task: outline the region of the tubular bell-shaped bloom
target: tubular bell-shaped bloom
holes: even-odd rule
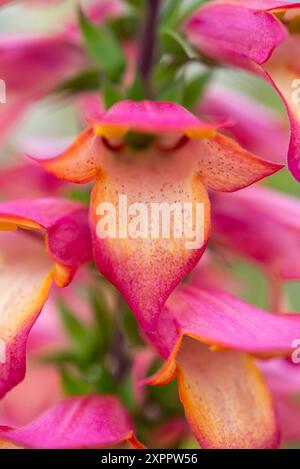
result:
[[[293,342],[300,332],[300,318],[296,315],[275,315],[256,308],[227,293],[185,285],[172,294],[168,300],[160,316],[156,333],[150,338],[167,363],[152,378],[148,379],[148,383],[159,385],[166,384],[177,375],[180,398],[183,404],[190,427],[203,448],[270,448],[278,446],[280,437],[271,395],[254,361],[254,357],[267,357],[291,354]]]
[[[120,290],[131,308],[148,332],[155,326],[159,312],[168,296],[175,287],[194,267],[204,251],[210,233],[210,205],[207,193],[207,187],[219,191],[235,191],[277,171],[281,166],[261,160],[243,149],[231,139],[217,133],[214,127],[206,124],[182,107],[173,103],[146,101],[142,102],[122,101],[113,106],[100,118],[91,122],[92,126],[80,134],[76,141],[63,153],[51,159],[35,159],[49,172],[61,178],[78,183],[96,181],[91,197],[90,220],[93,241],[94,257],[100,272]],[[187,234],[181,226],[177,235],[156,233],[157,229],[163,231],[160,220],[149,219],[153,213],[153,204],[179,208],[179,215],[176,211],[172,217],[178,221],[186,203],[191,209],[189,218],[197,228],[193,234]],[[119,212],[111,214],[116,221],[111,234],[103,224],[103,209],[108,210],[110,205]],[[137,219],[137,213],[142,210],[148,220]],[[124,206],[121,202],[122,197],[126,197],[125,220],[123,216]],[[202,216],[196,216],[199,205],[203,209]],[[194,238],[196,234],[202,234],[200,241]],[[192,249],[186,244],[194,241]]]
[[[0,448],[66,449],[108,447],[127,442],[136,449],[143,447],[135,437],[132,423],[126,411],[120,402],[114,396],[100,396],[92,395],[87,397],[74,397],[60,401],[32,422],[22,427],[14,429],[0,426]]]
[[[222,0],[210,2],[199,9],[188,21],[185,30],[191,42],[205,54],[215,59],[244,69],[257,74],[269,82],[279,94],[285,104],[290,121],[291,135],[288,153],[288,166],[295,178],[300,181],[300,106],[299,99],[300,43],[299,30],[294,33],[293,19],[300,11],[300,2],[291,3],[269,0],[264,1],[248,0]],[[283,15],[282,22],[275,15]]]
[[[300,276],[299,258],[300,254],[300,204],[297,198],[269,189],[261,187],[252,187],[235,194],[213,194],[213,211],[212,215],[214,231],[213,238],[225,248],[253,260],[282,280],[298,280]]]
[[[51,198],[32,200],[22,200],[11,202],[1,202],[0,207],[0,229],[5,231],[0,234],[0,266],[1,270],[0,285],[1,294],[0,311],[0,338],[4,348],[5,360],[1,360],[0,389],[1,397],[24,377],[26,344],[28,335],[46,300],[53,280],[61,287],[68,285],[72,279],[78,267],[91,259],[90,233],[87,221],[87,210],[84,205],[67,200]],[[42,237],[45,232],[45,243]]]

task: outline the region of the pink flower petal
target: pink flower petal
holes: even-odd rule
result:
[[[24,380],[15,387],[1,400],[0,407],[0,419],[1,425],[10,426],[19,426],[24,425],[37,417],[42,412],[55,403],[59,399],[62,394],[61,384],[61,380],[58,369],[53,365],[46,364],[37,363],[41,357],[31,355],[29,361],[26,372],[26,376]]]
[[[44,199],[8,201],[0,203],[0,228],[15,229],[19,226],[28,229],[44,229],[46,232],[46,246],[50,256],[56,264],[57,274],[56,279],[60,286],[64,286],[69,283],[79,265],[90,260],[92,256],[91,252],[90,235],[89,228],[87,222],[87,208],[82,204],[57,198],[44,198]]]
[[[284,164],[286,155],[288,150],[288,143],[289,137],[287,128],[277,114],[246,95],[234,90],[228,88],[214,87],[209,87],[199,104],[199,111],[203,113],[216,121],[229,122],[227,130],[230,134],[234,136],[241,146],[251,152],[268,161],[272,161],[280,164]]]
[[[43,170],[37,165],[27,162],[1,169],[0,177],[0,190],[1,198],[12,199],[22,197],[40,197],[50,195],[56,195],[61,190],[64,185],[63,181],[48,173]],[[30,185],[24,184],[24,180],[31,181]]]
[[[299,55],[300,39],[298,34],[290,36],[279,48],[278,46],[270,60],[266,63],[261,71],[262,76],[273,86],[280,96],[285,104],[290,122],[291,132],[288,154],[288,165],[289,169],[295,178],[300,181],[300,119],[299,90],[299,85],[294,88],[294,82],[297,86],[300,71],[300,60]]]
[[[240,2],[221,2],[215,1],[205,5],[197,11],[187,23],[186,30],[189,37],[196,47],[209,56],[222,61],[229,62],[247,69],[252,68],[252,64],[260,65],[266,62],[271,55],[273,51],[287,36],[287,32],[283,25],[271,14],[261,9],[259,13]]]
[[[300,316],[291,314],[279,315],[266,312],[248,304],[228,293],[210,289],[201,289],[193,286],[183,285],[174,292],[168,300],[163,311],[160,316],[157,329],[152,336],[153,341],[163,357],[171,362],[176,354],[183,336],[187,335],[214,347],[247,352],[258,356],[287,355],[291,354],[293,350],[292,342],[300,336]]]
[[[286,1],[284,2],[280,0],[228,0],[230,1],[224,0],[219,0],[224,3],[238,4],[248,8],[254,9],[260,11],[260,10],[269,11],[284,10],[296,8],[299,8],[300,3],[292,0],[288,2]]]
[[[44,169],[62,179],[77,183],[86,183],[94,180],[99,173],[101,168],[100,165],[104,148],[100,138],[94,136],[92,129],[85,129],[77,138],[65,151],[54,157],[49,157],[49,155],[38,155],[30,156],[33,160],[40,164]]]
[[[116,134],[124,134],[129,130],[139,132],[158,134],[168,134],[191,135],[196,134],[200,137],[213,135],[215,127],[207,124],[203,122],[183,107],[177,104],[169,102],[162,102],[142,101],[138,102],[130,101],[120,101],[114,105],[105,113],[101,119],[91,121],[96,134],[101,135],[108,136]]]
[[[133,360],[132,369],[132,383],[133,391],[136,403],[140,406],[143,404],[145,397],[145,386],[144,382],[148,372],[155,359],[156,355],[154,351],[150,348],[145,348],[138,351],[137,352]]]
[[[215,191],[228,192],[233,192],[248,186],[282,169],[282,165],[262,160],[244,149],[232,139],[218,133],[214,138],[199,140],[191,140],[186,147],[187,158],[189,153],[194,165],[193,169],[198,173],[204,185],[209,188]]]
[[[258,362],[258,364],[264,375],[267,383],[270,388],[276,396],[283,396],[287,397],[290,396],[295,395],[300,392],[300,364],[294,364],[287,359],[275,358],[271,360],[262,360]]]
[[[0,338],[6,350],[6,354],[0,365],[1,369],[0,377],[0,396],[4,395],[9,389],[23,379],[25,371],[25,354],[28,335],[46,300],[53,280],[60,286],[65,286],[69,283],[80,264],[91,259],[91,248],[89,228],[87,222],[87,208],[81,204],[54,198],[27,200],[0,203],[0,229],[14,230],[18,227],[34,231],[23,231],[0,233],[0,267],[2,271],[0,285],[1,292],[0,311]],[[39,230],[46,230],[46,250]],[[51,258],[47,257],[47,250]]]
[[[300,409],[299,402],[294,398],[289,398],[280,396],[275,399],[276,409],[281,430],[281,438],[283,443],[297,443],[300,439]]]
[[[285,443],[291,443],[299,441],[300,437],[300,404],[298,399],[298,395],[300,391],[300,365],[294,364],[286,360],[280,359],[271,359],[273,360],[263,361],[259,363],[259,367],[263,372],[266,382],[272,392],[275,403],[280,426],[282,434],[282,441]]]
[[[233,273],[228,265],[223,262],[216,256],[207,249],[202,257],[191,273],[190,273],[188,281],[191,285],[202,288],[211,288],[218,289],[221,284],[223,290],[230,292],[240,291],[240,282]]]
[[[177,374],[180,397],[192,430],[203,448],[270,448],[277,447],[279,443],[279,434],[271,397],[258,370],[247,353],[264,356],[283,354],[290,354],[293,350],[293,342],[300,334],[300,317],[296,315],[277,315],[265,312],[249,305],[229,294],[215,290],[201,289],[185,284],[170,296],[159,319],[157,330],[149,336],[161,354],[167,361],[160,371],[147,381],[152,384],[166,384]]]
[[[0,383],[0,396],[2,397],[6,392],[23,379],[25,373],[26,347],[27,338],[31,328],[38,316],[47,298],[52,283],[53,273],[53,265],[46,255],[43,244],[36,239],[21,232],[14,233],[0,233],[0,266],[1,270],[0,285],[1,294],[0,309],[0,334],[1,344]]]
[[[0,437],[5,441],[10,442],[20,447],[42,449],[56,449],[108,447],[127,441],[137,448],[143,447],[136,439],[131,421],[123,407],[115,397],[88,396],[90,397],[76,397],[63,400],[59,402],[54,406],[35,420],[27,425],[17,429],[2,428],[0,431]]]
[[[151,444],[151,448],[159,448],[164,449],[177,447],[180,442],[186,437],[190,435],[189,427],[184,416],[180,416],[176,417],[171,417],[154,430],[149,437]]]
[[[272,190],[260,187],[252,187],[234,194],[215,194],[213,201],[213,235],[215,240],[227,249],[251,259],[260,264],[283,279],[300,279],[300,268],[298,260],[300,255],[300,203],[298,199]]]
[[[262,2],[260,7],[258,2],[243,2],[230,1],[212,2],[199,9],[187,23],[186,31],[191,41],[205,54],[215,59],[229,63],[255,73],[267,80],[276,90],[285,104],[290,121],[291,135],[288,153],[288,161],[289,169],[296,179],[300,180],[300,155],[299,151],[300,133],[300,114],[298,102],[294,97],[293,82],[299,77],[299,62],[298,58],[299,44],[299,38],[297,34],[289,35],[287,29],[268,11],[273,9],[300,8],[300,3],[296,2],[291,5],[282,2]],[[270,57],[275,50],[274,56]]]

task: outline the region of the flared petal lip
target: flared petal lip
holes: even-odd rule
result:
[[[214,332],[203,331],[203,335],[197,331],[197,320],[185,321],[184,318],[181,324],[179,319],[175,316],[170,320],[174,322],[168,328],[172,337],[167,349],[161,349],[160,353],[166,361],[162,367],[152,376],[141,381],[141,384],[162,385],[169,383],[176,376],[176,357],[182,343],[184,337],[189,337],[201,342],[209,346],[212,352],[219,350],[234,350],[247,353],[255,357],[264,359],[274,357],[282,357],[289,356],[292,351],[292,336],[289,344],[288,339],[284,338],[285,346],[283,343],[276,345],[269,343],[263,346],[261,340],[256,344],[254,340],[252,345],[249,345],[249,337],[236,340],[230,338],[231,333],[227,331],[225,340],[217,338]],[[270,317],[291,321],[290,326],[290,330],[294,326],[291,322],[295,321],[295,327],[297,320],[297,315],[293,314],[287,314],[282,318],[274,314],[262,311],[249,305],[249,309],[253,309],[253,314],[266,314],[266,319],[269,315]],[[210,288],[203,290],[204,294],[220,295],[221,302],[224,295],[225,299],[234,298],[233,296],[215,289]],[[197,293],[197,288],[187,286],[179,288],[188,291],[193,295]],[[163,341],[160,333],[153,343],[159,344]],[[163,312],[166,316],[172,314],[169,307]],[[278,331],[284,324],[277,324]],[[201,316],[200,312],[200,329],[202,329]],[[251,331],[253,324],[247,325]],[[298,317],[298,326],[300,329],[300,322]],[[224,303],[226,309],[228,305]],[[231,321],[229,312],[229,322]],[[238,320],[242,322],[243,318]],[[221,303],[219,308],[222,309]],[[248,310],[248,314],[252,313]]]
[[[88,208],[81,203],[49,196],[48,198],[32,199],[19,199],[15,201],[6,201],[0,203],[0,230],[9,231],[14,231],[20,228],[26,230],[40,230],[45,236],[45,248],[47,253],[54,263],[54,279],[59,286],[64,287],[70,283],[79,265],[92,259],[91,241],[89,236],[88,221]],[[57,230],[62,223],[64,229],[70,223],[72,223],[72,219],[78,219],[81,227],[82,245],[78,247],[82,250],[75,253],[73,245],[73,255],[65,254],[60,245],[56,250],[56,242]],[[66,246],[75,241],[70,236],[70,226],[67,232],[62,234],[66,236]],[[58,236],[58,242],[61,243],[61,236]],[[86,214],[86,224],[84,219]]]
[[[218,343],[214,340],[207,337],[203,337],[188,331],[181,331],[174,347],[168,357],[166,361],[156,373],[138,382],[139,385],[165,385],[172,381],[175,377],[177,372],[176,362],[176,358],[182,344],[184,337],[189,337],[209,346],[212,352],[220,350],[232,350],[233,348],[227,344]],[[275,357],[286,357],[291,351],[291,349],[287,349],[283,350],[279,350],[275,351],[250,353],[253,356],[264,359]]]
[[[18,199],[14,201],[5,201],[0,203],[0,224],[7,222],[13,223],[24,228],[43,229],[47,230],[53,226],[62,217],[69,213],[73,213],[78,210],[84,208],[82,204],[68,200],[63,199],[56,197],[45,197],[47,198],[30,199]],[[55,207],[55,210],[50,210],[51,207]]]
[[[147,100],[138,102],[125,100],[119,102],[114,105],[99,119],[91,118],[87,119],[93,129],[95,134],[104,137],[116,137],[125,135],[128,131],[150,134],[174,134],[185,135],[191,138],[202,138],[214,136],[216,129],[226,126],[222,123],[210,125],[202,121],[180,105],[175,103],[161,101],[157,102]]]
[[[135,435],[132,422],[125,408],[114,396],[106,395],[91,395],[89,396],[73,397],[59,401],[30,423],[19,428],[0,427],[0,436],[3,440],[24,448],[63,449],[105,447],[128,441],[136,449],[144,448]]]

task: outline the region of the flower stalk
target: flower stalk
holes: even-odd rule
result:
[[[151,95],[150,77],[155,54],[155,43],[157,26],[159,14],[160,6],[160,0],[148,0],[147,5],[145,9],[145,18],[144,27],[141,36],[141,43],[138,64],[138,68],[141,78],[143,82],[145,91],[149,95]]]

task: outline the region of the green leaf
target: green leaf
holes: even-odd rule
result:
[[[300,197],[299,188],[299,184],[291,175],[289,171],[285,167],[283,169],[269,177],[265,180],[266,185],[272,188],[289,194],[295,196],[299,198]]]
[[[146,98],[145,97],[145,92],[142,80],[139,74],[140,73],[137,73],[132,84],[130,88],[128,89],[127,94],[128,99],[130,99],[136,101],[141,101]]]
[[[102,86],[102,94],[104,102],[105,108],[107,109],[117,102],[123,99],[122,95],[119,91],[114,85],[107,81],[104,81],[103,85]]]
[[[180,77],[168,86],[162,91],[158,94],[157,99],[163,101],[167,101],[174,102],[180,104],[182,103],[184,94],[184,81],[183,77]]]
[[[116,392],[116,384],[114,379],[109,369],[102,364],[96,363],[89,367],[89,369],[86,375],[86,379],[87,379],[91,387],[97,392],[103,394],[107,394],[107,393],[111,394]]]
[[[161,85],[166,84],[172,82],[178,71],[182,66],[182,64],[179,65],[173,62],[167,63],[163,60],[154,68],[153,79],[156,84]]]
[[[192,109],[193,105],[198,101],[203,93],[205,87],[209,81],[211,77],[211,71],[207,70],[198,75],[189,81],[186,85],[184,89],[183,98],[182,102],[183,106],[189,109]]]
[[[130,373],[125,376],[125,377],[118,390],[118,394],[120,398],[132,415],[133,414],[134,414],[137,408],[137,406],[133,390],[132,379],[132,377]]]
[[[91,290],[89,294],[89,299],[94,317],[94,322],[93,327],[91,331],[91,340],[95,340],[98,352],[104,353],[110,347],[113,331],[113,325],[111,316],[105,300],[97,291]]]
[[[137,323],[137,322],[132,312],[129,307],[125,304],[122,313],[122,324],[124,332],[130,343],[131,344],[138,345],[136,346],[144,345],[144,343],[141,337]]]
[[[66,331],[76,344],[83,346],[87,342],[88,338],[87,330],[85,326],[67,306],[63,301],[59,301],[59,310],[60,316],[63,322],[64,327]]]
[[[163,28],[160,32],[161,41],[163,48],[163,52],[169,53],[173,55],[177,58],[186,57],[190,59],[198,57],[197,53],[183,37],[175,31],[169,28]]]
[[[166,4],[166,6],[163,12],[161,19],[161,26],[165,27],[176,28],[178,27],[178,25],[188,18],[192,13],[205,3],[210,0],[193,0],[188,2],[184,2],[181,0],[169,0]]]
[[[90,201],[90,190],[88,189],[71,189],[67,192],[66,197],[72,200],[78,201],[83,203],[87,205],[89,205]]]
[[[64,392],[65,394],[70,396],[73,395],[83,395],[88,394],[92,392],[92,390],[88,383],[84,382],[81,376],[78,376],[73,372],[65,368],[61,368],[60,373],[61,371],[61,376]]]
[[[122,50],[111,30],[104,26],[97,27],[89,21],[81,10],[79,10],[79,24],[83,37],[85,46],[91,58],[94,62],[104,73],[110,79],[115,82],[120,82],[125,68],[125,59],[123,55]]]
[[[85,91],[91,90],[95,90],[100,88],[100,75],[98,70],[94,69],[89,69],[83,71],[64,81],[56,88],[56,91],[61,92],[75,93]]]
[[[77,354],[72,351],[66,350],[59,350],[57,351],[52,353],[46,354],[47,355],[41,357],[41,362],[47,364],[52,363],[58,365],[66,364],[71,365],[75,365],[75,367],[78,363],[78,358]]]
[[[124,16],[112,19],[108,23],[110,29],[114,34],[116,38],[121,40],[128,39],[135,37],[138,26],[138,20],[137,16],[131,15],[127,15],[129,16]]]
[[[126,3],[130,6],[136,9],[141,9],[143,2],[143,0],[126,0]]]
[[[171,27],[176,24],[177,24],[180,18],[180,16],[182,5],[182,0],[169,0],[165,2],[165,7],[163,11],[162,12],[160,23],[162,27]]]

